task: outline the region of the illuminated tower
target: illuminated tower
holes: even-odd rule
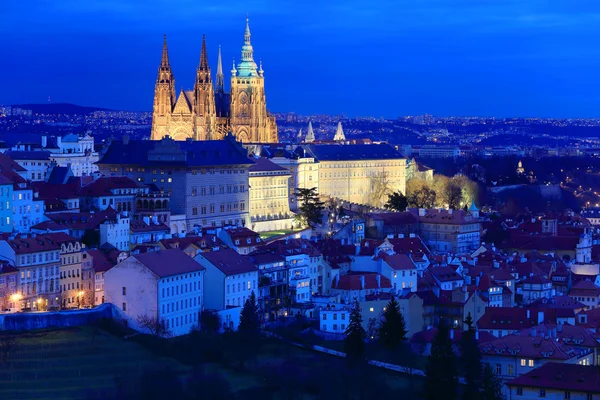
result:
[[[211,140],[209,133],[213,132],[216,119],[215,101],[208,58],[207,54],[205,37],[203,34],[200,63],[197,69],[197,73],[194,88],[194,103],[193,107],[194,121],[194,140]]]
[[[158,74],[155,86],[152,123],[151,139],[156,140],[160,139],[168,133],[167,130],[171,113],[175,103],[175,82],[169,61],[168,50],[166,35],[164,35],[164,39],[162,52],[161,63],[158,70]]]
[[[232,70],[231,85],[231,103],[230,108],[231,128],[237,139],[243,142],[277,142],[277,128],[274,117],[269,116],[266,106],[266,99],[264,85],[264,72],[261,64],[258,69],[253,57],[253,48],[251,44],[251,37],[248,19],[246,19],[246,24],[241,62]]]

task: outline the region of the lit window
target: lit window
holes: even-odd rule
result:
[[[374,308],[372,306],[370,309],[370,312],[374,312]]]

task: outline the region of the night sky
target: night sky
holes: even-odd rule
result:
[[[0,32],[3,38],[0,53],[0,104],[28,103],[63,102],[129,110],[150,110],[164,32],[168,37],[171,63],[178,89],[192,87],[200,51],[202,34],[206,33],[210,65],[215,72],[218,44],[222,47],[227,86],[233,57],[239,63],[246,12],[249,16],[256,62],[262,59],[265,72],[268,108],[275,112],[292,111],[302,114],[345,114],[349,116],[394,117],[427,113],[440,116],[464,115],[485,116],[600,117],[600,3],[596,0],[435,0],[317,1],[152,0],[3,0],[0,9]]]

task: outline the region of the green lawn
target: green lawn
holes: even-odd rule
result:
[[[294,230],[291,229],[287,230],[282,230],[270,231],[262,232],[260,233],[261,239],[265,240],[268,239],[280,236],[287,235],[291,233],[299,231],[300,230]]]

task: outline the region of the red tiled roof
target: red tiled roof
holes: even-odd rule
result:
[[[487,307],[484,313],[477,322],[477,327],[480,329],[495,330],[511,330],[516,331],[534,326],[536,326],[538,322],[538,312],[530,309],[506,307]],[[526,315],[529,311],[529,317]]]
[[[394,270],[416,270],[416,267],[412,260],[405,254],[400,254],[390,255],[384,254],[382,257],[385,262]]]
[[[177,275],[195,272],[204,270],[205,268],[181,250],[177,249],[170,249],[164,250],[136,254],[132,256],[145,266],[160,278]]]
[[[29,234],[25,236],[22,234],[18,235],[13,239],[5,239],[9,245],[15,252],[15,254],[29,254],[60,249],[61,244],[71,242],[80,242],[77,239],[63,232],[54,232],[56,233],[40,234]]]
[[[232,249],[223,249],[221,250],[202,253],[196,257],[203,257],[223,273],[228,276],[245,273],[254,272],[258,270],[258,269],[252,262],[250,257],[241,255]]]
[[[78,191],[81,196],[97,197],[104,196],[112,196],[113,194],[111,190],[122,189],[138,189],[146,186],[141,185],[127,177],[102,177],[83,187]]]
[[[47,214],[46,216],[49,220],[41,222],[33,226],[32,229],[43,230],[47,229],[52,231],[57,230],[71,229],[72,230],[93,230],[98,229],[100,224],[107,220],[115,220],[117,216],[117,212],[109,206],[107,209],[97,212],[82,212],[78,213],[68,212],[55,213]]]
[[[579,352],[569,346],[557,342],[554,338],[540,337],[536,336],[534,337],[511,334],[487,343],[480,347],[482,354],[493,355],[500,355],[516,357],[561,360],[567,360],[577,355]]]
[[[594,348],[599,345],[598,341],[600,336],[581,326],[574,326],[567,324],[542,324],[532,328],[523,330],[519,332],[519,335],[532,337],[535,332],[535,336],[557,338],[564,344],[571,346],[582,347],[589,347]]]
[[[166,249],[177,248],[184,250],[193,245],[201,249],[206,249],[216,247],[225,247],[224,243],[215,235],[208,234],[204,234],[201,236],[193,236],[179,237],[167,239],[163,239],[159,241]]]
[[[532,307],[543,308],[565,308],[574,310],[577,309],[582,309],[586,306],[578,301],[568,296],[555,296],[549,299],[545,298],[541,298],[532,303]]]
[[[549,362],[535,369],[507,382],[506,385],[510,387],[531,387],[551,389],[568,392],[581,392],[595,394],[600,394],[600,371],[596,367],[573,364]]]
[[[420,223],[454,224],[470,224],[478,222],[480,221],[474,218],[469,212],[462,210],[429,209],[427,209],[424,216],[419,216],[419,209],[414,208],[410,208],[407,210],[417,217]]]
[[[335,279],[332,284],[332,289],[345,290],[362,290],[362,280],[364,277],[364,289],[387,289],[392,287],[390,280],[381,274],[373,273],[354,273],[352,274],[347,274],[339,276],[339,279]],[[377,281],[379,276],[379,284]]]
[[[579,321],[579,316],[581,315],[585,315],[587,320],[586,324],[594,328],[599,329],[600,329],[600,308],[593,308],[595,309],[581,311],[581,312],[577,314],[578,317],[577,321]]]
[[[569,296],[579,296],[596,297],[600,296],[600,288],[592,282],[588,281],[580,281],[574,285],[569,293]]]
[[[162,222],[157,224],[150,220],[150,224],[146,224],[143,220],[133,220],[133,218],[130,222],[130,231],[133,233],[150,232],[161,231],[165,231],[170,232],[170,228]]]
[[[448,282],[455,281],[464,279],[454,270],[450,267],[433,267],[428,269],[428,270],[435,278],[441,282]]]
[[[93,268],[95,273],[107,271],[116,264],[111,263],[104,252],[99,250],[89,250],[85,252],[92,258],[92,262]]]

